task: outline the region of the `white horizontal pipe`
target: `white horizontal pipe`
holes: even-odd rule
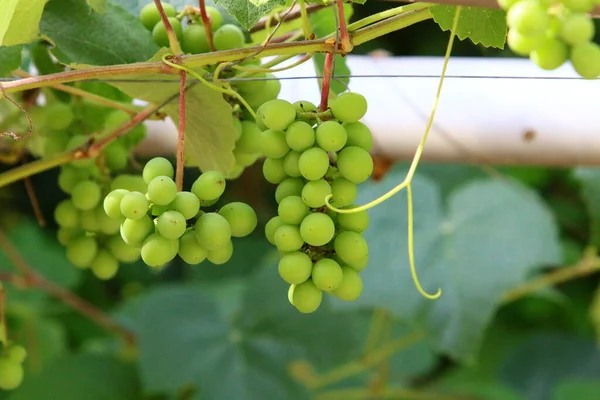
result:
[[[450,61],[438,109],[423,157],[426,161],[460,163],[472,162],[498,164],[564,166],[577,165],[600,165],[600,113],[594,95],[600,92],[600,82],[578,79],[549,79],[554,78],[578,78],[571,66],[567,64],[555,71],[543,71],[526,59],[500,58],[465,58],[453,57]],[[369,102],[369,109],[363,121],[370,127],[374,135],[378,152],[397,160],[411,159],[423,133],[433,105],[443,61],[441,57],[378,57],[349,55],[345,58],[353,75],[385,75],[378,78],[354,76],[349,83],[350,90],[363,94]],[[155,153],[159,147],[161,153],[172,153],[175,149],[175,127],[170,123],[151,121],[149,125],[149,141],[141,146],[140,151]],[[320,96],[316,79],[287,79],[282,81],[281,97],[290,101],[307,100],[317,103]],[[314,63],[308,62],[298,67],[275,74],[282,78],[315,76]],[[402,77],[392,77],[388,75],[410,75]]]

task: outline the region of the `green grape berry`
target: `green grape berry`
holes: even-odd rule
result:
[[[323,179],[316,180],[307,182],[302,190],[301,196],[304,203],[309,207],[314,208],[318,208],[323,206],[326,204],[325,197],[332,194],[332,187],[327,181]]]
[[[233,242],[229,241],[219,249],[208,252],[206,258],[212,263],[216,265],[220,265],[224,264],[230,260],[233,254]]]
[[[347,140],[345,146],[356,146],[362,148],[368,152],[372,150],[374,143],[372,134],[370,130],[364,123],[360,122],[355,122],[349,123],[342,124],[347,134]]]
[[[128,245],[136,247],[141,246],[143,242],[154,230],[154,225],[148,214],[139,219],[135,220],[129,219],[125,219],[121,225],[120,230],[121,237]]]
[[[310,212],[309,208],[300,196],[290,196],[280,201],[278,208],[278,214],[286,224],[299,225],[302,221]]]
[[[181,46],[183,51],[190,54],[199,54],[206,53],[210,51],[210,47],[204,26],[197,24],[189,24],[183,31]]]
[[[291,252],[296,251],[300,249],[304,243],[302,236],[298,227],[294,225],[289,225],[284,223],[275,231],[274,236],[274,243],[280,252]]]
[[[148,200],[145,195],[139,192],[127,192],[122,198],[120,204],[120,209],[121,213],[125,218],[134,219],[139,219],[145,216],[148,210],[149,204]]]
[[[54,211],[54,218],[56,222],[60,227],[69,228],[77,228],[79,224],[80,216],[80,212],[75,206],[71,200],[62,200],[57,206]]]
[[[267,181],[273,184],[277,184],[281,182],[288,177],[285,170],[284,165],[284,160],[279,158],[273,158],[267,157],[263,164],[263,175]]]
[[[313,268],[311,277],[313,282],[317,288],[323,291],[330,292],[337,289],[341,286],[343,279],[343,272],[341,267],[334,259],[324,258],[315,263]]]
[[[270,243],[274,245],[275,245],[275,241],[274,239],[276,231],[282,226],[286,224],[285,223],[279,216],[277,216],[270,219],[265,226],[265,236]]]
[[[275,199],[278,204],[285,198],[289,196],[297,195],[301,195],[303,188],[305,184],[303,180],[299,178],[285,178],[277,187],[275,193]]]
[[[222,173],[215,171],[206,171],[192,184],[191,192],[197,196],[201,201],[208,200],[206,201],[216,200],[224,193],[226,185],[226,181]]]
[[[358,299],[362,293],[363,287],[363,283],[358,272],[351,268],[343,265],[342,270],[343,274],[343,278],[342,282],[338,288],[332,292],[335,296],[344,301],[354,301]]]
[[[136,247],[128,245],[123,239],[120,235],[116,235],[110,237],[106,243],[106,247],[110,252],[118,261],[126,263],[131,263],[135,262],[140,259],[140,247]]]
[[[168,39],[167,30],[161,19],[154,27],[152,31],[152,36],[153,40],[158,46],[165,47],[169,47],[170,44]],[[181,39],[183,35],[183,31],[181,23],[177,18],[173,17],[169,17],[168,20],[178,40],[182,40]]]
[[[362,265],[369,255],[368,244],[361,234],[350,231],[343,231],[337,235],[334,241],[334,248],[338,257],[346,263],[350,265]]]
[[[102,192],[100,186],[95,182],[91,180],[86,180],[78,183],[74,188],[72,192],[72,199],[73,205],[77,208],[81,210],[90,210],[94,208],[99,204],[101,200]]]
[[[280,275],[284,281],[290,284],[299,284],[306,281],[311,275],[313,267],[312,261],[308,255],[304,253],[296,251],[297,252],[292,252],[285,255],[279,260],[278,269]]]
[[[166,176],[173,180],[175,172],[173,166],[170,161],[165,158],[161,157],[155,157],[147,162],[144,167],[142,172],[142,176],[145,183],[148,184],[155,178],[159,176]]]
[[[207,258],[208,251],[199,245],[193,230],[188,230],[179,240],[179,248],[178,253],[182,260],[190,265],[197,265],[203,262]]]
[[[146,193],[148,187],[141,176],[125,174],[121,174],[114,178],[111,184],[111,190],[122,189],[129,191],[137,191],[142,193]]]
[[[112,171],[120,171],[124,170],[127,166],[129,161],[129,151],[123,143],[119,141],[115,141],[105,148],[104,153],[104,158],[106,167]]]
[[[546,10],[540,3],[538,0],[521,0],[512,6],[507,12],[507,24],[510,29],[514,29],[522,35],[534,36],[541,35],[548,29],[550,20]]]
[[[238,26],[231,24],[226,24],[219,27],[214,33],[213,38],[213,42],[216,50],[220,51],[225,50],[238,49],[244,47],[245,41],[245,37],[243,32]]]
[[[217,8],[213,7],[206,7],[206,11],[210,20],[211,24],[211,29],[214,31],[221,27],[222,26],[223,18],[221,13]]]
[[[22,364],[25,360],[27,356],[27,352],[25,348],[20,345],[13,344],[6,348],[5,359],[15,363]]]
[[[156,7],[155,3],[151,2],[142,8],[139,17],[144,27],[149,30],[152,30],[155,26],[161,19],[160,13]],[[175,17],[176,13],[176,9],[170,4],[161,2],[164,11],[167,17]]]
[[[323,292],[316,287],[312,280],[308,280],[300,284],[291,286],[288,293],[288,298],[291,304],[302,313],[311,313],[317,310],[322,302]]]
[[[334,236],[335,232],[335,226],[333,220],[328,215],[321,213],[312,213],[304,218],[300,226],[300,233],[303,240],[311,246],[322,246],[330,242]]]
[[[294,106],[287,101],[280,99],[273,99],[275,100],[270,100],[262,104],[257,111],[257,119],[269,129],[277,131],[285,131],[294,121],[296,117],[296,111]]]
[[[300,177],[301,175],[299,168],[299,161],[301,153],[296,151],[291,151],[283,158],[283,167],[285,172],[287,176],[292,177]]]
[[[290,151],[290,147],[288,145],[286,141],[285,133],[283,131],[268,129],[262,132],[260,141],[261,147],[261,153],[268,157],[275,158],[282,158]]]
[[[593,0],[561,0],[561,3],[569,10],[573,12],[588,12],[592,10],[595,4],[598,3]]]
[[[308,180],[317,180],[323,178],[329,169],[330,162],[328,153],[320,148],[314,147],[303,152],[299,159],[299,169],[303,177]]]
[[[157,176],[148,183],[148,187],[147,194],[149,200],[153,203],[157,205],[167,205],[173,201],[177,193],[177,188],[175,183],[170,177],[166,176]]]
[[[69,241],[66,247],[66,257],[73,265],[79,268],[88,268],[97,254],[98,248],[97,242],[93,237],[85,236],[80,236],[82,237],[75,238]]]
[[[231,228],[231,236],[236,237],[243,237],[247,236],[254,231],[258,223],[256,212],[249,205],[242,202],[233,202],[228,204],[227,204],[220,209],[218,213],[226,219]]]
[[[366,115],[367,109],[367,102],[364,96],[353,92],[344,92],[328,103],[334,117],[339,121],[349,123],[357,122]]]
[[[235,149],[241,152],[250,154],[259,153],[261,150],[261,137],[262,131],[257,125],[257,124],[251,121],[246,121],[241,121],[242,128],[242,132],[240,137],[238,141],[236,142]]]
[[[171,261],[174,257],[173,251],[174,243],[177,243],[177,250],[178,248],[178,240],[168,239],[157,233],[153,233],[145,239],[143,246],[141,248],[141,257],[144,262],[147,265],[151,267],[160,267]]]
[[[167,207],[182,214],[185,219],[188,220],[196,216],[200,209],[200,201],[198,197],[192,192],[183,191],[177,193],[174,200]]]
[[[194,229],[197,241],[203,248],[209,251],[213,251],[221,249],[230,242],[232,234],[232,230],[226,218],[219,214],[210,212],[201,215],[196,222]]]
[[[507,36],[507,43],[512,51],[519,55],[525,56],[529,56],[529,54],[538,48],[544,43],[545,39],[544,35],[533,36],[520,34],[519,32],[513,29],[509,29]]]
[[[530,58],[536,65],[545,70],[553,70],[558,68],[567,61],[569,55],[568,46],[563,42],[557,39],[547,38],[542,45],[537,48],[530,54]]]
[[[357,212],[353,213],[342,213],[338,215],[337,221],[340,228],[344,230],[351,231],[358,233],[362,233],[366,231],[369,225],[369,216],[367,210]],[[346,209],[350,209],[354,207],[344,207]]]
[[[316,140],[316,135],[314,129],[308,123],[301,121],[296,121],[291,123],[287,129],[285,135],[286,141],[288,145],[292,150],[301,152],[313,146]]]
[[[0,389],[7,390],[13,390],[20,386],[23,380],[24,374],[24,370],[22,364],[14,362],[3,357],[0,361]]]
[[[579,75],[586,79],[596,79],[600,74],[600,46],[593,42],[587,42],[573,47],[570,58],[573,67]]]
[[[120,205],[123,198],[129,191],[122,189],[116,189],[107,194],[108,195],[104,198],[103,205],[104,210],[108,216],[114,219],[121,219],[125,217],[121,211]]]
[[[348,136],[344,127],[336,121],[325,121],[318,126],[316,130],[316,140],[319,146],[324,150],[328,152],[336,152],[342,149],[346,144]]]
[[[114,277],[118,271],[119,265],[118,261],[109,251],[105,250],[99,250],[91,263],[90,268],[95,276],[99,279],[104,280],[108,280]]]
[[[179,239],[185,232],[187,226],[185,217],[180,213],[176,211],[167,211],[159,215],[157,219],[157,229],[160,234],[164,237],[168,239]]]
[[[332,199],[333,203],[339,207],[343,207],[349,205],[353,203],[357,197],[358,191],[356,184],[344,178],[339,177],[333,180],[331,184],[331,189]]]
[[[69,105],[59,101],[47,105],[46,111],[47,115],[46,122],[50,129],[58,131],[66,129],[72,123],[75,118],[72,107]]]
[[[561,20],[560,29],[560,36],[566,43],[573,46],[590,41],[594,37],[595,31],[595,26],[591,16],[585,13],[572,13],[567,15]]]
[[[366,181],[372,175],[374,166],[372,157],[367,151],[362,148],[355,146],[345,147],[339,154],[336,161],[338,170],[344,178],[356,184]]]

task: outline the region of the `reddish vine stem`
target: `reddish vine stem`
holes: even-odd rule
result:
[[[176,172],[176,184],[178,191],[183,191],[184,164],[184,144],[186,120],[186,104],[185,100],[186,84],[186,79],[187,75],[185,70],[180,72],[180,83],[179,106],[180,107],[179,114],[179,127],[177,149]]]
[[[44,216],[41,210],[38,199],[32,184],[30,176],[24,179],[24,184],[27,194],[29,198],[35,215],[37,220],[40,227],[46,227],[46,221]]]
[[[326,54],[323,71],[323,79],[322,83],[321,94],[320,111],[325,112],[328,108],[328,101],[330,90],[331,80],[333,72],[333,66],[334,54],[331,52]]]
[[[212,28],[212,22],[207,13],[206,10],[205,0],[199,0],[199,4],[200,14],[205,31],[210,50],[213,52],[217,50],[214,45],[214,43]]]
[[[171,24],[170,23],[160,0],[154,0],[155,5],[161,17],[161,19],[165,27],[171,50],[175,55],[181,55],[182,51],[179,42]]]
[[[343,0],[337,0],[335,1],[337,8],[340,40],[341,46],[340,50],[344,53],[348,53],[352,51],[353,45],[348,31],[343,4]]]
[[[19,271],[19,275],[12,273],[1,273],[0,279],[12,283],[17,287],[36,288],[61,301],[66,304],[108,331],[113,333],[123,338],[127,343],[131,345],[135,343],[135,335],[125,328],[120,325],[105,313],[90,303],[75,294],[48,280],[38,273],[29,265],[16,248],[9,240],[6,234],[0,229],[0,248],[15,267]]]

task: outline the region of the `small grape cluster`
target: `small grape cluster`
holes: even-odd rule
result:
[[[9,344],[3,348],[0,354],[0,389],[7,390],[13,390],[20,386],[24,377],[24,369],[22,365],[26,358],[27,354],[26,349],[22,346],[15,344]]]
[[[59,226],[57,234],[59,242],[65,246],[67,259],[75,266],[82,269],[89,268],[96,277],[106,280],[111,278],[118,272],[119,262],[134,262],[137,258],[129,252],[119,238],[119,224],[104,213],[102,206],[102,197],[107,190],[119,187],[138,188],[144,185],[135,176],[121,173],[126,169],[129,163],[129,152],[145,137],[145,126],[138,126],[124,136],[117,139],[104,148],[99,156],[75,160],[61,167],[58,178],[58,186],[71,197],[60,202],[54,210],[54,218]],[[77,148],[87,143],[89,139],[87,135],[82,135],[78,129],[68,130],[64,128],[60,135],[53,135],[52,140],[47,143],[56,153]],[[101,139],[129,120],[130,116],[124,111],[111,111],[104,121],[104,127],[97,137]],[[50,152],[46,146],[46,156]],[[113,180],[111,175],[118,174]]]
[[[106,215],[120,226],[120,237],[127,247],[151,267],[162,267],[178,255],[189,265],[198,265],[206,259],[216,265],[223,264],[229,260],[233,253],[232,237],[243,237],[249,235],[257,226],[257,215],[250,206],[241,202],[235,202],[224,205],[218,212],[205,212],[200,208],[215,204],[224,192],[226,184],[224,176],[218,171],[205,171],[193,184],[190,191],[178,191],[173,179],[174,169],[171,163],[165,158],[157,157],[149,161],[143,169],[142,178],[147,187],[145,191],[133,191],[121,189],[112,190],[104,199],[103,206]]]
[[[507,11],[507,24],[509,28],[507,42],[510,48],[517,54],[527,56],[537,65],[544,70],[555,70],[569,60],[577,73],[584,78],[594,79],[600,76],[600,46],[592,41],[595,33],[595,26],[590,13],[595,6],[597,2],[592,0],[499,0],[500,5]]]
[[[178,13],[173,5],[166,3],[162,3],[162,7],[177,38],[181,45],[183,51],[188,54],[202,54],[210,51],[209,41],[200,16],[195,9],[188,8],[189,12]],[[216,50],[229,50],[243,47],[245,40],[244,32],[235,24],[223,24],[223,17],[218,9],[211,7],[206,7],[206,9],[213,33],[213,43]],[[141,11],[139,17],[143,25],[152,32],[153,42],[162,47],[170,47],[166,29],[155,3],[153,2],[146,5]],[[184,16],[188,17],[184,24],[181,23]]]
[[[266,238],[280,251],[279,274],[290,285],[288,296],[290,303],[303,313],[312,313],[320,306],[324,291],[346,301],[356,300],[362,294],[362,281],[358,273],[367,266],[369,256],[368,245],[362,234],[368,228],[369,218],[366,211],[351,213],[335,213],[326,206],[326,198],[331,195],[331,204],[337,208],[346,209],[353,208],[357,195],[357,185],[367,180],[373,172],[373,161],[369,152],[373,146],[373,139],[369,128],[359,121],[367,111],[367,101],[361,94],[346,92],[331,101],[327,112],[319,113],[315,105],[303,100],[293,104],[281,99],[267,101],[257,109],[257,122],[263,131],[261,135],[261,149],[266,158],[263,165],[263,175],[268,182],[278,185],[275,196],[278,204],[278,215],[269,220],[265,227]]]

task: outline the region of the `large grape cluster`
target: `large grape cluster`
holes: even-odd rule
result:
[[[367,265],[369,257],[368,245],[362,234],[368,228],[369,218],[366,211],[339,214],[331,211],[326,205],[326,197],[332,194],[331,205],[341,209],[353,208],[357,195],[357,185],[367,180],[373,172],[373,161],[369,152],[373,145],[372,133],[360,120],[367,112],[367,102],[362,95],[346,91],[330,103],[330,112],[319,114],[313,103],[302,101],[293,104],[281,99],[268,101],[259,107],[256,120],[263,130],[261,137],[261,149],[266,158],[263,165],[263,175],[268,182],[278,185],[275,196],[278,204],[278,215],[269,220],[265,227],[266,238],[276,246],[281,255],[278,267],[280,276],[290,285],[288,296],[290,303],[303,313],[313,313],[321,304],[324,291],[346,301],[356,300],[362,293],[362,281],[359,274]],[[329,114],[334,118],[322,118]]]
[[[4,346],[0,354],[0,389],[7,390],[14,390],[22,383],[24,375],[23,363],[27,355],[25,348],[16,344],[9,344]]]
[[[231,258],[233,251],[232,237],[243,237],[249,235],[257,226],[257,217],[253,209],[245,203],[235,202],[224,205],[218,212],[204,212],[200,207],[214,205],[224,192],[226,184],[225,178],[219,171],[205,171],[193,184],[190,191],[178,191],[173,179],[174,171],[172,164],[165,158],[158,157],[149,161],[143,169],[142,178],[147,187],[144,191],[117,189],[112,191],[104,198],[103,207],[107,216],[119,226],[121,247],[133,256],[140,257],[149,267],[162,267],[178,255],[189,265],[198,265],[206,259],[215,265],[223,264]]]
[[[507,11],[507,23],[509,28],[507,42],[510,48],[519,55],[529,56],[532,61],[541,68],[547,70],[557,69],[569,60],[577,73],[584,78],[594,79],[600,76],[600,46],[592,41],[595,33],[595,26],[590,13],[596,4],[596,0],[499,0],[500,5]]]
[[[145,137],[145,126],[138,126],[127,134],[115,140],[104,149],[99,156],[75,160],[61,167],[58,178],[58,186],[71,197],[60,202],[54,210],[54,218],[59,226],[57,235],[59,240],[66,248],[66,256],[74,266],[84,269],[89,268],[95,276],[101,279],[110,279],[117,273],[119,262],[133,262],[138,258],[124,250],[124,246],[119,237],[119,224],[104,213],[102,206],[103,194],[112,189],[119,188],[142,189],[145,183],[133,175],[121,173],[128,167],[130,150]],[[79,129],[68,129],[66,125],[58,135],[51,135],[52,140],[45,141],[44,154],[48,156],[62,151],[75,149],[85,145],[90,138],[86,135],[82,135]],[[106,117],[102,131],[97,136],[101,139],[129,120],[130,116],[124,111],[112,111]],[[37,136],[44,139],[47,134]],[[60,120],[66,124],[64,117]]]

